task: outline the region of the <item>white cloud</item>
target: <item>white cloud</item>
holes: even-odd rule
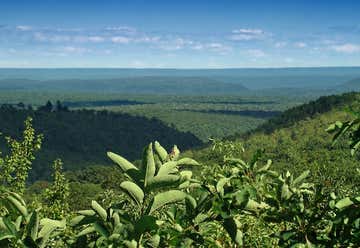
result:
[[[221,43],[208,43],[210,44],[206,44],[205,47],[209,49],[210,51],[217,52],[221,54],[225,54],[231,51],[232,49],[232,48],[228,46]]]
[[[257,58],[264,57],[266,56],[265,52],[259,49],[250,49],[246,51],[248,52],[248,54],[253,57]]]
[[[81,54],[89,52],[90,52],[92,51],[86,48],[80,47],[66,46],[61,49],[61,50],[66,53],[74,53]]]
[[[241,28],[243,29],[233,30],[232,33],[239,34],[244,34],[255,35],[259,35],[264,33],[264,31],[260,29],[247,29]]]
[[[232,31],[232,35],[230,35],[229,39],[235,41],[242,41],[259,40],[264,39],[266,35],[264,31],[260,29],[252,29],[240,28],[242,29],[237,29]]]
[[[303,48],[307,47],[307,44],[304,42],[296,42],[295,41],[294,46],[298,48]]]
[[[106,31],[110,31],[122,33],[133,34],[137,33],[137,30],[135,28],[127,26],[115,26],[113,27],[106,27],[105,29]]]
[[[332,47],[329,48],[337,52],[345,53],[349,53],[349,54],[353,53],[360,52],[360,45],[353,44],[347,43],[346,44],[330,46]]]
[[[31,26],[19,25],[15,27],[17,28],[16,29],[20,31],[28,31],[32,30],[32,27]]]
[[[124,44],[128,44],[131,40],[130,38],[123,36],[114,36],[116,37],[112,37],[111,40],[114,43]]]

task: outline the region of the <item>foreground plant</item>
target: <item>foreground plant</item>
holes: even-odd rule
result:
[[[32,248],[55,247],[56,241],[56,237],[63,232],[66,226],[66,222],[65,219],[61,220],[54,220],[46,218],[40,218],[40,209],[30,212],[29,211],[22,197],[15,193],[7,191],[1,191],[0,205],[5,206],[7,211],[6,215],[0,217],[0,247],[27,247]]]
[[[197,161],[187,158],[183,158],[179,159],[180,152],[175,145],[169,155],[164,148],[157,142],[151,143],[145,148],[141,168],[137,167],[121,156],[111,152],[108,153],[109,158],[115,162],[128,179],[120,184],[120,188],[127,196],[127,202],[120,206],[115,205],[105,210],[98,202],[92,201],[92,209],[78,212],[80,215],[72,220],[72,226],[83,226],[82,231],[76,236],[80,238],[85,235],[92,240],[91,246],[114,245],[112,246],[121,244],[130,247],[139,247],[145,244],[155,247],[160,244],[160,237],[158,234],[158,230],[163,223],[160,221],[161,211],[166,205],[172,205],[176,203],[185,201],[196,207],[196,201],[186,190],[197,185],[196,181],[192,179],[192,172],[187,170],[179,170],[183,166],[191,166],[198,165]],[[96,233],[95,236],[87,235],[91,233]],[[129,211],[124,211],[124,207],[128,209]]]

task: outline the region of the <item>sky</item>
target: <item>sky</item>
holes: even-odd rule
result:
[[[20,67],[31,68],[46,67],[53,68],[76,67],[149,68],[209,68],[296,67],[341,66],[360,66],[360,1],[339,0],[295,1],[262,1],[208,0],[156,1],[120,0],[116,1],[98,0],[37,0],[0,0],[0,67]]]

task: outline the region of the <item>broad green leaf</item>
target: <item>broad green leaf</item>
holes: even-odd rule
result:
[[[96,231],[97,232],[103,236],[105,237],[109,237],[110,235],[109,231],[100,223],[96,222],[92,224],[94,225],[93,226]]]
[[[96,231],[94,226],[89,226],[87,227],[75,235],[78,237],[80,237],[91,233]]]
[[[157,176],[167,175],[172,173],[176,173],[178,171],[177,167],[178,163],[175,161],[171,161],[164,163],[160,168],[157,174]]]
[[[139,181],[140,179],[140,173],[138,168],[130,162],[121,156],[111,152],[108,152],[107,155],[110,159],[118,165],[122,171],[128,175],[131,179],[135,181]]]
[[[336,203],[335,207],[339,209],[342,209],[349,206],[353,205],[355,203],[348,197],[342,199]]]
[[[145,188],[148,184],[149,180],[155,176],[156,167],[154,158],[153,154],[152,143],[150,143],[145,149],[143,157],[143,168],[145,168],[145,173],[144,184]]]
[[[78,214],[86,216],[94,216],[96,214],[94,210],[81,210],[76,212],[78,213]]]
[[[163,148],[158,141],[155,141],[154,146],[156,154],[158,155],[162,163],[164,163],[166,160],[168,156],[168,154],[166,150],[166,149]]]
[[[173,186],[177,186],[180,179],[180,177],[176,175],[165,175],[159,176],[159,175],[152,178],[148,181],[148,185],[146,188],[147,192],[148,191],[159,188]]]
[[[190,166],[194,166],[201,165],[198,162],[190,158],[181,158],[183,159],[179,159],[177,162],[177,163],[179,166],[181,165]]]
[[[181,191],[177,190],[170,190],[165,192],[159,193],[154,197],[150,208],[148,212],[151,214],[158,209],[168,204],[175,203],[181,201],[183,201],[188,195],[185,193]]]
[[[39,228],[39,216],[38,211],[34,211],[31,215],[30,220],[27,227],[27,235],[31,237],[34,241],[35,239],[36,241]]]
[[[91,207],[103,220],[107,220],[107,213],[105,209],[101,207],[101,205],[97,203],[97,202],[93,200],[91,203]]]
[[[127,195],[139,205],[141,205],[143,201],[144,197],[144,193],[140,187],[136,184],[132,182],[128,181],[127,181],[120,183],[120,186]]]
[[[28,214],[26,206],[22,204],[22,202],[18,200],[14,197],[10,195],[6,197],[6,198],[11,205],[18,211],[22,214],[22,216],[26,217]]]
[[[61,221],[53,220],[45,218],[40,220],[40,224],[42,227],[42,228],[38,234],[38,238],[41,238],[41,242],[39,246],[41,247],[45,247],[46,246],[51,234],[56,230],[65,228],[66,224],[66,220],[65,219]]]

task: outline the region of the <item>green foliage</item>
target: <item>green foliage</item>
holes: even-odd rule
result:
[[[94,200],[91,205],[92,210],[78,211],[79,215],[72,220],[71,225],[77,227],[82,227],[80,233],[76,242],[90,242],[90,245],[100,246],[105,244],[115,246],[121,244],[131,246],[131,244],[141,245],[151,243],[159,244],[160,238],[156,231],[159,227],[158,212],[168,205],[188,200],[194,202],[195,200],[187,193],[183,191],[196,183],[192,181],[190,172],[185,170],[179,171],[180,166],[198,165],[194,160],[187,158],[178,159],[180,152],[175,145],[169,155],[164,148],[157,142],[154,145],[151,143],[144,150],[143,160],[140,169],[121,156],[108,151],[109,158],[115,162],[128,179],[120,184],[120,188],[127,195],[128,200],[120,204],[128,204],[123,208],[118,208],[118,203],[106,209]],[[88,233],[96,233],[96,236],[89,236]],[[130,208],[132,212],[123,211]],[[88,241],[82,236],[87,235]]]
[[[7,211],[6,215],[0,217],[0,247],[32,247],[36,248],[51,247],[56,247],[56,242],[55,238],[60,235],[65,228],[66,224],[65,219],[61,220],[54,220],[46,218],[40,218],[39,210],[29,211],[22,197],[13,192],[6,191],[2,191],[0,198],[0,206],[5,206]]]
[[[43,198],[45,215],[50,217],[53,219],[64,219],[69,212],[69,185],[62,171],[63,169],[61,159],[54,160],[53,167],[54,172],[53,175],[53,183],[45,190]]]
[[[23,132],[23,140],[18,141],[10,137],[6,137],[6,140],[9,147],[9,153],[4,158],[0,158],[0,180],[1,184],[8,188],[9,190],[21,193],[23,193],[25,189],[26,180],[27,180],[29,171],[31,168],[32,163],[35,158],[35,153],[40,149],[42,141],[42,135],[36,134],[34,129],[32,126],[32,118],[27,118],[25,122],[25,128]]]

